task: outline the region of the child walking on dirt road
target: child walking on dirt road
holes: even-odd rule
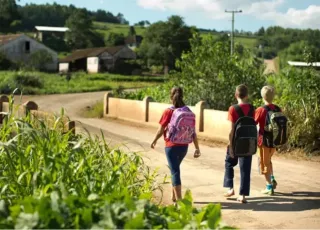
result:
[[[155,148],[157,142],[160,137],[164,134],[165,146],[165,151],[172,178],[172,200],[174,203],[178,200],[182,199],[181,183],[180,172],[180,165],[187,153],[188,149],[188,145],[193,142],[195,146],[195,150],[194,157],[197,158],[201,155],[195,129],[195,116],[192,112],[185,104],[183,100],[183,91],[181,87],[176,87],[171,90],[171,95],[170,95],[173,106],[165,110],[160,120],[160,125],[155,137],[151,145],[151,148]]]
[[[252,157],[256,152],[257,146],[257,132],[256,123],[254,119],[255,110],[253,106],[248,103],[248,88],[244,85],[240,85],[236,87],[235,96],[239,104],[229,107],[228,119],[231,123],[229,138],[229,144],[227,151],[225,162],[224,188],[229,188],[224,197],[231,197],[235,195],[234,186],[234,168],[239,162],[241,179],[239,196],[237,199],[238,202],[244,203],[248,202],[245,197],[250,195],[250,188]]]
[[[266,184],[266,189],[261,192],[264,194],[273,195],[277,185],[273,172],[273,167],[271,159],[276,150],[275,146],[279,146],[285,144],[287,140],[287,118],[282,114],[281,109],[276,105],[272,103],[275,96],[275,89],[270,86],[264,86],[261,91],[261,95],[263,99],[265,105],[257,109],[255,115],[255,119],[259,127],[259,136],[258,140],[259,156],[259,172],[265,176]]]

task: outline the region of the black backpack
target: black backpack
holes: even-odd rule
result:
[[[263,145],[269,148],[274,148],[279,147],[287,143],[288,138],[287,135],[287,124],[288,120],[286,116],[282,113],[280,108],[277,105],[273,111],[269,106],[265,105],[267,106],[262,107],[267,110],[267,114],[266,119],[264,132],[263,139]]]
[[[245,116],[240,106],[238,105],[234,105],[234,109],[235,109],[239,117],[235,124],[235,129],[233,139],[233,151],[234,155],[240,157],[247,156],[251,156],[255,154],[256,154],[257,148],[257,142],[258,138],[257,137],[258,135],[256,123],[254,119],[254,113],[255,109],[254,106],[250,105],[250,109],[248,114],[249,115]]]

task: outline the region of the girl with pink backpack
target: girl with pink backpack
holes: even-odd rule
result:
[[[172,188],[172,201],[175,202],[178,200],[182,199],[181,185],[180,170],[180,165],[187,153],[189,144],[194,143],[195,149],[194,158],[198,158],[201,155],[195,128],[195,114],[187,107],[183,101],[183,92],[182,88],[178,87],[174,87],[171,91],[171,95],[170,95],[173,106],[165,110],[161,118],[159,123],[160,125],[155,137],[151,145],[151,148],[155,148],[157,142],[162,135],[164,136],[165,144],[165,152],[171,173],[173,190]]]

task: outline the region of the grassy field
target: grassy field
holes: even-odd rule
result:
[[[110,32],[119,33],[121,33],[127,36],[129,32],[129,25],[125,25],[108,23],[98,22],[94,22],[94,29],[98,32],[105,35],[103,36],[107,37]],[[135,26],[135,30],[137,35],[143,35],[146,29],[146,28],[139,26]]]
[[[249,49],[253,49],[255,47],[256,43],[256,38],[254,37],[245,37],[235,36],[235,43],[237,43],[241,44],[245,47]],[[214,37],[218,37],[220,35],[216,33],[211,33]],[[203,33],[202,32],[202,36],[207,36],[210,34],[207,32]]]
[[[124,25],[108,23],[98,22],[94,22],[94,27],[96,31],[102,34],[106,37],[107,37],[110,32],[119,33],[121,33],[127,36],[129,31],[129,25]],[[235,37],[235,42],[242,44],[245,47],[250,49],[254,48],[256,42],[256,38],[252,37]],[[146,28],[139,26],[135,26],[135,28],[137,35],[141,35],[143,36],[146,30]],[[203,36],[206,36],[210,33],[206,32],[202,32]],[[214,38],[220,35],[216,33],[213,33]]]
[[[107,74],[97,74],[75,73],[71,76],[71,80],[68,82],[65,77],[57,74],[52,74],[36,72],[29,72],[21,71],[17,72],[11,71],[0,72],[0,93],[5,94],[10,94],[16,88],[21,89],[24,94],[56,94],[69,93],[88,92],[109,90],[116,89],[120,87],[124,89],[133,88],[138,88],[152,86],[163,82],[164,78],[162,77],[150,77],[130,76],[126,76]]]

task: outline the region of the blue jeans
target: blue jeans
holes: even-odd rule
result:
[[[231,158],[229,154],[229,148],[228,146],[225,162],[225,170],[224,183],[224,187],[229,188],[233,188],[234,186],[233,182],[234,176],[234,168],[238,163],[239,161],[240,171],[241,180],[240,183],[240,195],[249,196],[250,194],[251,167],[252,163],[252,156]]]
[[[187,153],[188,149],[188,146],[175,146],[171,147],[166,147],[165,150],[166,155],[170,170],[171,171],[172,183],[173,186],[177,186],[181,185],[180,170],[180,165],[182,162]]]

